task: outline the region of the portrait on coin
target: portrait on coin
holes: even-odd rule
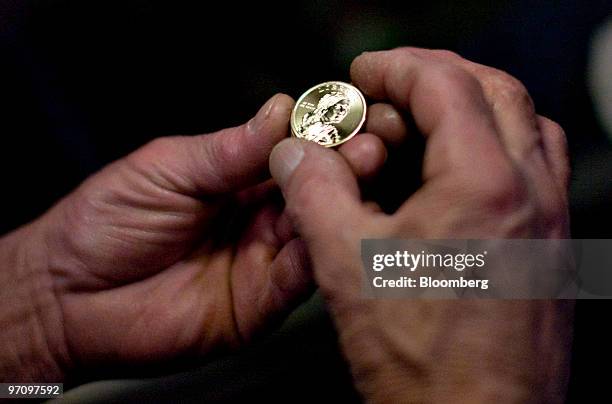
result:
[[[319,100],[316,108],[312,112],[306,113],[303,117],[301,125],[297,128],[301,137],[307,140],[313,141],[323,145],[333,144],[340,140],[340,134],[337,127],[333,124],[339,124],[347,115],[349,111],[349,99],[344,93],[338,91],[326,94]]]

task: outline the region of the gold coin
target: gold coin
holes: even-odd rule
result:
[[[330,81],[315,86],[306,91],[297,101],[291,114],[291,127],[292,135],[299,138],[315,142],[326,147],[334,147],[347,141],[357,134],[366,119],[366,103],[363,95],[355,86],[339,81]]]

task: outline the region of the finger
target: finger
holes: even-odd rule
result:
[[[377,219],[382,216],[365,207],[361,202],[356,178],[349,165],[339,153],[311,142],[295,139],[287,139],[278,144],[274,149],[270,158],[270,171],[282,190],[286,203],[286,211],[297,232],[306,244],[312,264],[316,281],[324,297],[335,300],[338,305],[343,306],[338,302],[355,298],[360,295],[362,275],[359,258],[360,238],[382,236],[388,229],[388,223]]]
[[[295,230],[295,228],[287,212],[285,210],[280,216],[277,221],[275,225],[275,232],[276,236],[282,244],[284,244],[297,237],[299,237]],[[363,204],[364,208],[369,211],[375,213],[385,213],[382,209],[379,204],[373,201],[365,201]]]
[[[307,241],[309,248],[326,247],[330,241],[337,239],[338,232],[350,225],[358,225],[359,221],[364,219],[366,212],[362,207],[356,178],[346,160],[338,153],[310,142],[294,139],[286,139],[275,147],[270,157],[270,172],[281,189],[285,199],[287,211],[298,232]]]
[[[275,233],[277,237],[282,243],[286,243],[295,238],[298,237],[293,224],[286,211],[283,211],[275,225]]]
[[[300,239],[296,238],[288,242],[277,255],[269,268],[269,281],[266,289],[260,300],[260,308],[269,310],[269,322],[274,323],[283,318],[287,315],[308,297],[314,290],[314,283],[311,269],[309,256],[304,242]]]
[[[387,152],[382,140],[373,134],[365,133],[357,136],[340,146],[338,150],[346,160],[356,176],[361,180],[368,180],[377,175],[386,160]]]
[[[275,182],[271,178],[260,183],[245,189],[235,194],[235,198],[240,209],[261,204],[262,202],[273,201],[278,201],[280,205],[282,201],[282,196]]]
[[[234,259],[231,272],[232,297],[239,334],[244,340],[249,340],[256,334],[260,333],[275,323],[302,302],[312,290],[313,284],[307,253],[302,241],[298,239],[291,240],[284,244],[275,235],[274,224],[280,213],[276,207],[269,205],[259,211],[236,248],[237,254]]]
[[[439,173],[463,171],[486,173],[502,165],[508,165],[507,156],[496,133],[496,128],[492,113],[484,98],[483,92],[477,80],[463,69],[451,64],[425,59],[405,49],[398,49],[390,51],[366,53],[356,58],[351,67],[351,75],[354,83],[373,99],[389,100],[400,108],[410,111],[419,130],[426,136],[428,145],[423,168],[424,179],[428,179]]]
[[[381,138],[386,145],[397,146],[405,140],[409,133],[408,128],[401,114],[393,105],[384,103],[377,103],[368,107],[368,111],[366,125],[366,131],[374,134]]]
[[[379,204],[373,201],[367,201],[365,202],[364,203],[364,207],[369,210],[376,213],[383,213],[383,211]]]
[[[367,180],[375,176],[382,167],[386,159],[386,149],[380,139],[376,136],[366,133],[360,135],[341,145],[338,150],[345,159],[353,171],[353,174],[361,180]],[[291,220],[286,212],[283,212],[277,221],[275,226],[275,230],[277,237],[285,243],[297,236]]]
[[[476,77],[482,87],[485,98],[491,108],[498,131],[507,153],[514,162],[516,167],[530,178],[541,196],[545,196],[549,207],[553,206],[552,200],[556,198],[559,189],[563,190],[561,194],[565,192],[565,186],[559,187],[558,181],[550,181],[551,175],[556,179],[552,168],[545,154],[542,131],[540,130],[534,104],[527,90],[520,81],[503,71],[467,60],[452,52],[442,50],[410,49],[425,58],[433,58],[457,65]]]
[[[569,186],[570,168],[567,143],[567,139],[564,130],[555,122],[543,116],[537,116],[538,123],[542,136],[542,143],[547,162],[556,180],[560,190],[565,194]]]
[[[345,143],[338,150],[343,156],[351,168],[355,176],[362,180],[367,180],[373,178],[381,169],[386,159],[386,149],[381,141],[378,137],[371,134],[362,134]],[[284,242],[286,242],[298,236],[287,212],[283,212],[277,222],[275,227],[275,231],[278,238]],[[372,211],[380,212],[380,206],[376,209],[372,209]]]
[[[534,104],[525,87],[520,81],[503,71],[467,60],[452,52],[441,50],[432,50],[412,48],[409,49],[424,58],[430,58],[457,65],[476,77],[483,89],[484,96],[491,109],[502,140],[509,156],[517,163],[516,167],[529,176],[541,196],[546,196],[547,205],[550,209],[554,205],[553,200],[564,200],[557,197],[566,193],[568,172],[567,158],[563,142],[565,137],[561,128],[552,121],[540,119],[536,114]],[[553,143],[547,149],[545,142]]]
[[[444,50],[434,50],[410,48],[410,51],[414,52],[425,58],[431,58],[452,63],[463,68],[476,77],[482,87],[484,95],[493,112],[502,139],[511,157],[520,162],[527,160],[535,153],[542,153],[541,142],[541,137],[537,127],[537,122],[534,104],[524,85],[518,80],[504,71],[470,61],[452,52]]]
[[[291,111],[294,102],[288,95],[278,94],[269,100],[249,122],[240,126],[205,135],[166,137],[157,139],[127,157],[131,167],[164,189],[189,195],[212,195],[239,190],[259,182],[268,176],[268,157],[275,144],[288,135],[288,124]]]

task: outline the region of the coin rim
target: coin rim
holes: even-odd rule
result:
[[[341,141],[330,145],[320,145],[329,148],[338,146],[349,140],[357,134],[363,125],[366,119],[367,107],[364,95],[359,89],[352,84],[340,81],[327,81],[313,86],[307,90],[299,97],[294,106],[290,119],[291,135],[299,139],[303,139],[296,135],[296,130],[294,126],[294,119],[297,109],[301,102],[310,92],[319,87],[330,84],[339,83],[355,90],[359,97],[363,105],[363,111],[361,119],[355,130]],[[316,141],[311,143],[319,144]]]

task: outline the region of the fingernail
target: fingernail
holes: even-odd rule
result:
[[[275,146],[270,156],[270,171],[273,177],[281,188],[284,188],[295,170],[302,160],[304,156],[304,150],[301,141],[294,139],[286,139]]]
[[[278,96],[276,95],[271,98],[263,105],[255,116],[247,124],[247,130],[251,133],[255,134],[260,132],[271,113],[278,98]]]

